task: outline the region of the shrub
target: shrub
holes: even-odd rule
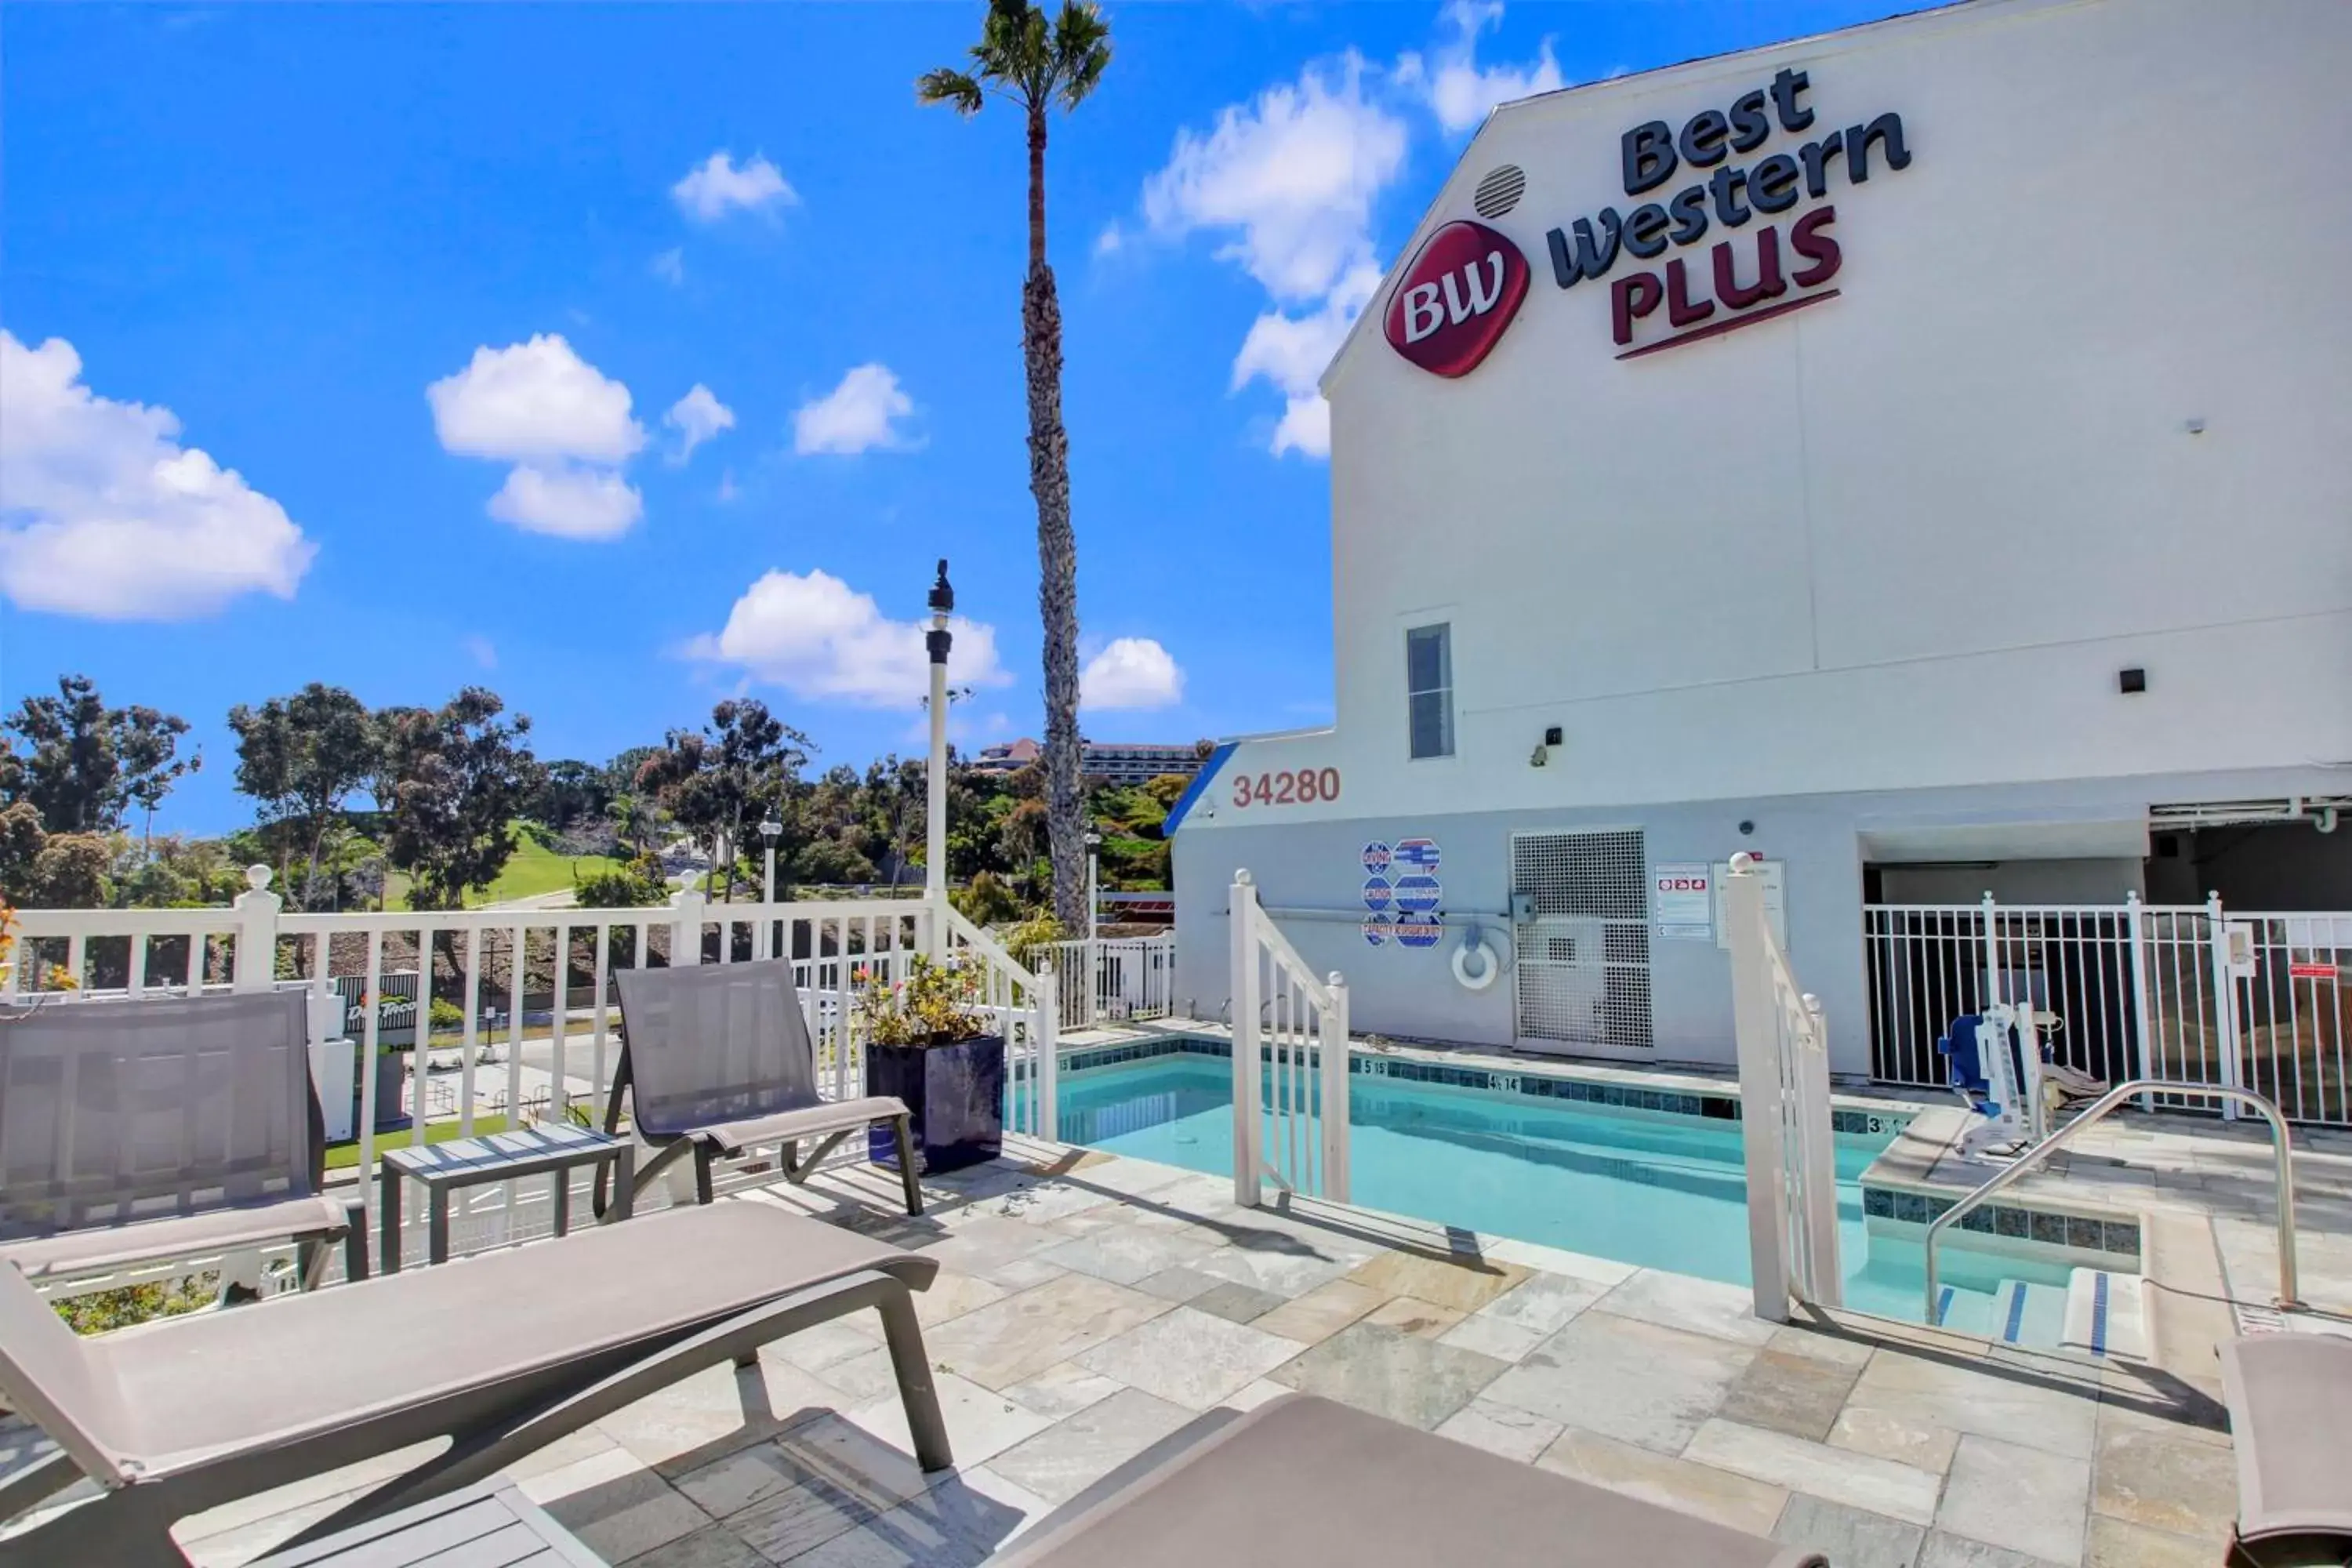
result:
[[[436,1032],[450,1031],[462,1029],[465,1023],[465,1013],[461,1007],[446,998],[436,996],[431,1000],[429,1011],[430,1028]]]
[[[1013,927],[1006,936],[1003,944],[1013,960],[1034,973],[1045,966],[1046,956],[1042,950],[1052,943],[1066,940],[1066,933],[1055,915],[1044,913],[1033,917]]]
[[[219,1275],[209,1271],[176,1280],[150,1282],[81,1295],[52,1302],[56,1311],[77,1334],[95,1334],[155,1319],[209,1308],[219,1292]]]
[[[647,862],[642,858],[620,868],[593,872],[575,878],[575,900],[579,907],[589,909],[646,907],[662,903],[667,897],[667,888],[657,873],[649,878],[644,869]]]

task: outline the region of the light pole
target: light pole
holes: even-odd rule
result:
[[[1102,841],[1100,834],[1089,831],[1085,837],[1088,854],[1087,894],[1087,934],[1090,954],[1098,937],[1098,851]]]
[[[774,956],[775,923],[772,917],[775,894],[776,840],[782,830],[782,825],[772,816],[760,822],[759,830],[764,839],[763,896],[757,955],[763,958]]]
[[[941,558],[928,599],[932,625],[925,638],[929,663],[929,760],[927,768],[926,902],[930,906],[931,957],[935,962],[944,955],[947,874],[947,716],[948,702],[947,667],[952,638],[947,626],[955,603],[945,558]]]

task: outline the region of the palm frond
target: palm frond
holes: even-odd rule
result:
[[[961,114],[967,116],[978,113],[985,99],[981,82],[970,74],[947,68],[940,68],[927,72],[919,78],[916,85],[919,101],[926,104],[945,103],[950,105]]]
[[[1053,29],[1052,48],[1057,95],[1066,110],[1076,108],[1098,83],[1112,56],[1108,24],[1092,0],[1066,0]]]

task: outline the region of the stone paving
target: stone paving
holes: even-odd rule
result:
[[[1035,1165],[1002,1163],[935,1184],[932,1211],[914,1221],[893,1210],[895,1183],[846,1164],[800,1188],[721,1200],[788,1204],[936,1256],[942,1270],[918,1303],[959,1467],[935,1479],[916,1470],[877,1324],[841,1322],[781,1342],[753,1370],[718,1369],[616,1414],[517,1466],[518,1482],[615,1565],[675,1568],[974,1563],[1091,1480],[1207,1408],[1252,1405],[1290,1388],[1318,1393],[1539,1467],[1827,1552],[1835,1568],[2014,1568],[2219,1563],[2235,1500],[2231,1456],[2219,1410],[2190,1381],[1988,1348],[1980,1342],[1859,1319],[1778,1327],[1754,1319],[1746,1289],[1532,1246],[1317,1205],[1240,1210],[1229,1181],[1100,1153],[1040,1146]],[[242,1565],[414,1458],[398,1457],[184,1521],[180,1538],[205,1568]]]

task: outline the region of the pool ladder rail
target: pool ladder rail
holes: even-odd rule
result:
[[[2075,1137],[2132,1099],[2158,1093],[2230,1101],[2252,1107],[2266,1120],[2272,1128],[2275,1163],[2280,1288],[2275,1305],[2284,1311],[2300,1309],[2294,1215],[2294,1204],[2291,1138],[2287,1123],[2275,1104],[2263,1095],[2240,1087],[2139,1079],[2109,1090],[2070,1122],[2028,1150],[1930,1222],[1924,1242],[1924,1321],[1933,1326],[1940,1322],[1937,1247],[1942,1232],[1959,1218],[2017,1181]]]

